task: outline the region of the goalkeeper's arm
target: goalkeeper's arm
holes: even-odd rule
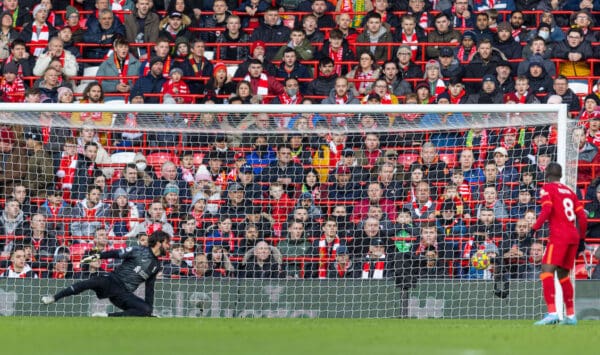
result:
[[[101,259],[109,259],[120,258],[119,250],[109,250],[111,251],[106,251],[92,254],[86,257],[81,260],[82,263],[88,263]]]

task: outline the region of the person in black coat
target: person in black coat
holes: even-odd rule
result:
[[[84,35],[84,41],[86,42],[98,44],[98,46],[90,47],[86,47],[84,54],[84,58],[97,59],[104,59],[110,49],[110,45],[119,37],[125,37],[125,27],[110,9],[99,10],[99,19],[96,21],[88,21],[88,28]]]
[[[270,246],[264,241],[258,242],[254,248],[249,251],[244,258],[245,260],[242,264],[242,266],[238,272],[238,276],[242,278],[282,278],[284,275],[282,268],[281,256],[275,247]],[[275,253],[279,254],[277,258]]]
[[[102,171],[97,166],[95,162],[98,149],[98,145],[93,142],[85,143],[84,150],[84,154],[78,157],[73,185],[71,198],[77,200],[81,200],[85,198],[88,192],[88,187],[92,185],[96,176],[102,175]]]
[[[335,66],[334,61],[328,57],[324,57],[320,59],[318,66],[319,72],[316,78],[309,83],[307,88],[305,94],[309,96],[320,96],[327,97],[335,85],[335,82],[338,77],[335,71]]]

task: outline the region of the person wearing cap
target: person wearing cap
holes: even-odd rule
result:
[[[503,95],[498,91],[497,87],[498,85],[495,76],[492,74],[486,74],[482,80],[482,91],[470,94],[467,99],[466,104],[499,104],[503,103]]]
[[[149,62],[150,69],[148,73],[137,80],[130,92],[130,99],[132,95],[141,95],[144,99],[144,103],[160,103],[160,97],[156,95],[151,96],[146,94],[159,94],[161,91],[163,86],[167,79],[163,78],[164,60],[160,57],[154,56]]]
[[[23,80],[18,74],[18,68],[15,62],[11,62],[4,64],[2,70],[3,76],[0,80],[0,85],[1,101],[14,103],[23,102],[25,97],[25,89]]]
[[[509,153],[507,149],[501,146],[495,148],[495,149],[492,157],[496,165],[498,172],[498,178],[500,182],[504,184],[517,182],[519,178],[519,174],[517,169],[513,165],[512,161],[510,159]]]
[[[248,55],[242,63],[238,65],[238,67],[234,75],[235,78],[243,78],[247,74],[250,63],[256,59],[260,61],[263,65],[263,70],[270,75],[275,76],[277,72],[276,66],[271,62],[270,58],[265,55],[266,51],[266,46],[265,42],[261,40],[251,42]]]
[[[165,38],[171,43],[175,43],[178,38],[182,37],[187,38],[189,42],[194,38],[194,34],[188,28],[191,24],[190,20],[187,16],[184,18],[182,13],[177,11],[171,11],[166,17],[161,20],[159,26],[160,30],[158,36],[161,38]]]
[[[37,131],[32,130],[25,132],[24,136],[27,150],[28,152],[28,158],[26,161],[27,167],[27,171],[23,179],[25,184],[32,197],[44,197],[46,191],[46,187],[50,185],[54,180],[54,170],[52,157],[45,151],[41,133]]]
[[[262,23],[255,29],[250,37],[250,42],[261,41],[265,43],[285,43],[289,40],[291,32],[289,28],[282,24],[281,16],[277,7],[271,6],[265,11]],[[265,58],[273,58],[278,51],[278,47],[274,46],[269,46],[265,48]]]
[[[88,30],[84,33],[84,41],[87,42],[105,45],[112,44],[119,38],[125,38],[125,28],[119,19],[117,19],[110,8],[104,8],[98,11],[98,20],[94,17],[89,17],[86,25]],[[104,46],[90,47],[86,47],[83,54],[84,58],[93,59],[104,59],[106,58],[110,48]]]
[[[135,3],[135,9],[133,9],[131,13],[126,13],[124,16],[124,24],[126,31],[126,39],[131,43],[151,43],[156,42],[159,36],[159,27],[160,17],[153,11],[151,11],[154,3],[150,0],[137,0]],[[143,52],[137,52],[142,48],[132,47],[131,49],[133,54],[143,54],[137,56],[140,61],[145,61],[149,59],[147,53]]]
[[[368,251],[366,253],[362,254],[359,262],[362,271],[360,275],[360,279],[373,279],[373,280],[393,277],[395,273],[394,259],[394,255],[388,253],[388,242],[386,239],[375,236],[368,239],[367,246]]]
[[[594,124],[594,128],[590,130],[590,123],[598,120],[595,118],[600,118],[600,110],[595,110],[600,104],[600,96],[596,95],[597,94],[593,92],[584,97],[583,102],[583,106],[581,110],[578,115],[577,120],[584,122],[584,127],[588,127],[588,139],[593,140],[600,127]]]
[[[442,47],[439,52],[440,52],[438,60],[440,64],[441,75],[446,78],[461,78],[464,74],[464,66],[462,66],[457,58],[455,58],[455,53],[453,49],[448,47]]]
[[[434,22],[435,30],[428,33],[427,41],[431,43],[453,43],[461,41],[461,33],[451,27],[451,20],[448,14],[441,12],[435,16]],[[426,52],[428,60],[429,59],[439,58],[439,46],[427,46]]]
[[[510,208],[509,215],[510,219],[518,219],[523,218],[525,214],[528,210],[535,211],[536,215],[538,215],[540,211],[540,207],[536,203],[536,190],[525,184],[521,183],[516,190],[518,191],[516,203]]]
[[[102,80],[102,88],[105,93],[118,93],[125,94],[129,93],[133,85],[133,80],[128,77],[137,77],[141,69],[141,65],[137,58],[129,53],[129,42],[124,39],[116,39],[113,44],[113,53],[109,55],[105,61],[101,63],[97,73],[98,77],[106,76],[120,78],[116,80]]]
[[[513,92],[515,88],[516,83],[511,74],[512,70],[511,64],[507,60],[502,60],[497,63],[495,72],[497,84],[497,89],[502,95]]]

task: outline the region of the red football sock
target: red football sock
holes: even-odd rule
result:
[[[560,284],[562,288],[563,294],[563,299],[565,304],[566,310],[566,315],[570,317],[574,315],[574,288],[569,276],[568,276],[560,280]]]
[[[544,272],[540,274],[540,278],[542,282],[543,293],[544,297],[547,307],[548,313],[556,313],[555,296],[554,274],[549,272]]]

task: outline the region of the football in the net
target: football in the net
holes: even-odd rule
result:
[[[483,270],[487,268],[490,264],[490,259],[488,255],[483,250],[479,250],[472,256],[471,260],[471,264],[475,269],[479,270]]]

